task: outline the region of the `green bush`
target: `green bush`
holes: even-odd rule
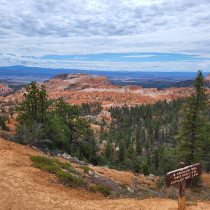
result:
[[[91,146],[87,145],[82,145],[81,148],[81,152],[85,158],[89,160],[91,156],[92,152],[92,150],[93,150]]]
[[[88,173],[89,171],[93,171],[90,167],[86,166],[78,166],[78,168],[80,168],[84,170],[84,173]]]
[[[82,186],[82,183],[83,179],[82,178],[78,178],[74,177],[70,174],[61,170],[60,170],[56,172],[56,174],[59,178],[60,180],[61,181],[67,184],[68,183],[73,183],[79,186]]]
[[[192,185],[196,187],[201,187],[201,183],[202,183],[200,176],[196,176],[198,177],[194,177],[192,180]]]
[[[90,191],[94,192],[95,194],[97,192],[96,188],[92,186],[90,186]]]
[[[121,184],[120,183],[120,187],[123,189],[127,189],[126,185],[125,184],[125,183]]]
[[[81,173],[75,169],[74,168],[70,163],[64,162],[60,162],[59,160],[55,159],[53,159],[53,162],[57,164],[64,169],[68,170],[70,173],[74,174],[81,175]]]
[[[149,175],[150,174],[149,170],[149,166],[147,162],[145,162],[141,165],[141,169],[144,175]]]
[[[100,191],[103,195],[107,197],[107,196],[111,194],[111,192],[109,188],[102,186],[96,186],[97,191]]]
[[[34,163],[30,166],[35,167],[48,172],[53,174],[57,174],[55,173],[59,170],[61,170],[58,166],[51,164],[47,165],[43,163],[37,162]]]
[[[71,173],[64,171],[61,169],[65,169],[71,172],[74,168],[68,163],[63,163],[56,159],[52,159],[47,157],[37,156],[31,156],[30,158],[33,162],[32,167],[35,167],[48,172],[54,174],[58,177],[60,181],[66,184],[70,183],[74,185],[80,186],[84,185],[83,180],[82,178],[73,176]],[[111,194],[111,192],[109,188],[102,186],[95,186],[97,187],[90,186],[90,191],[94,192],[95,194],[98,190],[99,191],[105,196],[107,196]],[[86,174],[89,170],[93,171],[92,169],[87,166],[79,166],[79,168],[82,168]]]
[[[8,128],[5,124],[5,121],[8,120],[8,119],[2,116],[0,116],[0,123],[1,129],[6,131],[10,131],[9,126]]]
[[[164,186],[165,182],[165,179],[162,177],[161,177],[156,184],[157,188],[162,188],[160,187]]]
[[[53,160],[52,159],[47,157],[43,157],[39,155],[40,156],[31,156],[30,159],[34,162],[39,162],[45,164],[53,164]]]
[[[82,183],[83,179],[79,177],[75,177],[71,174],[62,170],[61,168],[63,168],[67,170],[72,173],[72,169],[70,171],[69,167],[73,167],[68,163],[63,163],[56,159],[46,158],[48,157],[35,156],[31,156],[30,158],[34,163],[30,166],[35,167],[53,174],[56,174],[59,178],[59,180],[65,183],[71,183],[80,186],[84,183]],[[76,173],[74,170],[73,172]]]

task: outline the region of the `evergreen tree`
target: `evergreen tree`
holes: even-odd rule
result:
[[[126,135],[125,140],[125,144],[126,150],[128,148],[131,143],[131,137],[128,135]]]
[[[16,108],[17,111],[21,111],[17,119],[21,124],[25,124],[29,127],[31,127],[33,122],[40,123],[44,123],[46,119],[49,115],[49,110],[48,112],[49,107],[52,103],[52,102],[48,100],[48,96],[46,93],[45,86],[41,84],[41,89],[38,89],[36,82],[32,81],[29,85],[25,86],[26,91],[27,92],[22,95],[26,99],[21,102],[20,102]]]
[[[159,165],[159,150],[157,149],[156,148],[154,158],[154,162],[156,170],[158,169]]]
[[[160,123],[158,121],[155,125],[155,141],[157,141],[158,140],[158,136],[160,128]]]
[[[63,120],[63,124],[64,124],[69,128],[70,132],[69,144],[76,143],[76,144],[80,144],[79,140],[78,142],[79,137],[80,137],[86,134],[93,132],[90,128],[90,126],[87,121],[86,119],[80,117],[81,113],[80,109],[75,105],[69,105],[61,98],[59,98],[59,100],[55,105],[55,114]],[[75,141],[73,143],[73,139],[77,141]]]
[[[5,120],[6,120],[4,116],[3,118],[0,114],[0,127],[1,129],[6,131],[10,131],[9,126],[8,128],[5,124]]]
[[[111,141],[107,141],[107,142],[104,153],[107,160],[109,159],[109,158],[113,153],[113,147],[111,143],[109,142]]]
[[[119,162],[123,162],[125,159],[125,149],[124,142],[122,141],[120,141],[119,146],[118,158]]]
[[[182,161],[183,161],[188,165],[189,165],[198,161],[200,161],[201,156],[202,152],[202,148],[204,145],[204,140],[206,128],[206,120],[204,116],[203,115],[203,111],[207,109],[207,94],[205,93],[206,89],[202,86],[204,86],[204,80],[203,75],[201,70],[199,70],[196,78],[194,83],[194,87],[195,91],[191,94],[191,96],[187,98],[185,105],[184,105],[182,114],[183,118],[180,124],[179,141],[178,151]]]
[[[143,162],[145,163],[142,163],[141,168],[142,173],[147,176],[148,175],[150,174],[149,167],[149,166],[147,162]]]
[[[143,128],[142,133],[142,142],[143,144],[146,140],[145,128],[144,130]]]
[[[139,157],[142,153],[142,145],[140,140],[137,140],[136,145],[136,152],[138,156],[139,154]]]
[[[149,138],[148,138],[145,143],[145,148],[148,150],[150,147],[150,142]]]
[[[132,145],[130,144],[126,152],[126,157],[133,160],[134,158],[135,160],[136,152]]]
[[[151,166],[151,161],[152,163],[151,158],[151,154],[150,149],[147,149],[147,151],[146,156],[148,165]]]
[[[164,128],[162,128],[162,132],[161,137],[163,144],[165,141],[165,135]]]
[[[139,127],[137,127],[135,135],[136,135],[136,141],[142,140],[141,139],[141,132]]]

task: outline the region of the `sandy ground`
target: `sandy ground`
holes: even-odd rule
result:
[[[73,210],[88,209],[95,210],[105,209],[147,210],[151,209],[152,210],[176,210],[178,205],[176,200],[153,198],[139,201],[134,199],[118,199],[114,200],[105,198],[101,195],[92,193],[83,189],[75,189],[67,188],[52,181],[56,181],[56,177],[40,170],[30,167],[31,163],[28,154],[33,155],[40,155],[41,153],[27,147],[0,139],[0,210],[26,210],[24,209],[33,210],[52,209]],[[186,210],[205,209],[210,209],[210,202],[199,202],[195,205],[190,205],[186,206]]]

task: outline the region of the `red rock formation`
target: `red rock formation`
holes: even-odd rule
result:
[[[111,122],[111,113],[107,111],[104,111],[104,110],[98,114],[105,120],[109,122]]]
[[[0,96],[2,96],[14,91],[13,89],[8,87],[7,85],[1,84],[0,85]]]
[[[120,86],[114,85],[109,81],[107,77],[100,76],[94,75],[83,74],[60,74],[48,81],[44,82],[38,84],[39,87],[43,84],[46,88],[47,93],[52,100],[56,100],[60,97],[63,97],[65,101],[69,104],[74,104],[81,105],[82,103],[93,102],[101,102],[104,110],[108,109],[112,106],[122,106],[126,105],[130,107],[134,107],[137,105],[146,104],[150,104],[154,103],[159,100],[166,100],[168,101],[182,97],[190,95],[192,91],[192,88],[171,88],[159,91],[155,88],[143,88],[139,86]],[[26,89],[23,88],[14,94],[11,94],[7,97],[1,99],[6,102],[10,99],[9,98],[13,101],[20,101],[24,98],[22,96]],[[108,121],[110,120],[109,116],[102,114],[102,117]]]
[[[208,74],[208,76],[204,78],[205,81],[210,82],[210,74]]]

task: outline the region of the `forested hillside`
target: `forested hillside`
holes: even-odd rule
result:
[[[170,102],[164,101],[160,101],[152,105],[144,105],[134,108],[125,106],[121,108],[117,107],[110,110],[112,118],[114,119],[110,126],[109,132],[102,132],[100,140],[104,140],[107,142],[105,147],[104,154],[110,165],[116,166],[116,168],[123,169],[133,169],[135,172],[147,174],[151,173],[162,175],[168,171],[174,169],[175,165],[172,148],[177,147],[177,141],[175,137],[178,132],[179,122],[180,118],[179,114],[185,99],[178,99]],[[119,149],[116,153],[117,159],[113,156],[113,152],[109,148],[112,143]]]
[[[190,97],[174,100],[169,102],[163,101],[159,101],[152,105],[148,104],[133,108],[125,106],[121,108],[111,108],[110,110],[113,121],[110,126],[109,132],[102,132],[100,140],[105,140],[105,148],[103,155],[106,159],[110,167],[114,167],[118,169],[129,169],[133,170],[137,173],[142,173],[147,174],[152,173],[156,175],[163,175],[172,170],[178,168],[178,163],[183,160],[188,165],[198,162],[202,163],[203,170],[210,171],[210,155],[209,150],[210,142],[209,138],[210,112],[208,100],[209,97],[206,93],[202,72],[200,70],[194,84],[194,91]],[[113,144],[118,150],[114,153],[112,148]]]

